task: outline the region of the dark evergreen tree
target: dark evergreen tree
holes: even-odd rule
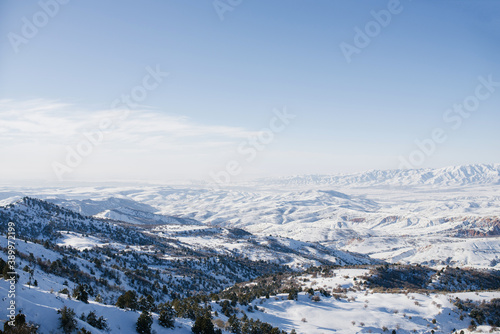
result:
[[[156,307],[154,297],[150,294],[148,294],[146,298],[147,308],[148,306],[149,311],[155,312],[156,311]]]
[[[160,312],[158,321],[161,326],[167,328],[174,328],[175,322],[175,312],[172,307],[172,306],[168,304],[164,306],[163,306]]]
[[[84,320],[90,325],[98,329],[105,330],[108,328],[107,322],[105,318],[101,316],[97,318],[96,312],[91,310]]]
[[[139,317],[136,323],[136,329],[137,333],[142,334],[151,334],[151,328],[153,321],[152,317],[151,316],[148,311],[143,311]]]
[[[298,291],[294,288],[293,288],[289,290],[288,298],[286,299],[291,300],[297,300],[298,296]]]
[[[241,334],[241,324],[239,319],[234,315],[230,316],[232,317],[229,317],[228,321],[231,333],[237,334]]]
[[[69,308],[65,306],[57,312],[60,314],[60,319],[59,317],[60,324],[59,328],[66,334],[72,333],[72,332],[76,330],[76,326],[77,322],[75,318],[75,313],[73,309]]]
[[[77,300],[85,302],[83,303],[88,303],[88,293],[86,288],[85,285],[81,284],[79,284],[73,291],[73,297]]]
[[[135,291],[131,290],[129,290],[123,294],[119,297],[118,298],[116,304],[119,308],[129,308],[133,310],[137,310],[137,295]]]
[[[149,295],[146,297],[141,296],[138,301],[138,309],[141,311],[146,311],[150,312],[151,311],[155,311],[156,305],[155,307],[154,298],[152,295]]]
[[[209,315],[205,314],[206,315],[199,316],[197,317],[193,326],[191,329],[194,334],[215,334],[214,326]]]

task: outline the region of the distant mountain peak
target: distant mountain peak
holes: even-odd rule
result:
[[[348,174],[317,175],[301,175],[286,177],[259,179],[257,183],[302,186],[320,185],[343,186],[420,186],[424,185],[437,186],[451,186],[482,185],[489,184],[493,185],[500,184],[500,164],[476,164],[438,168],[434,169],[430,168],[412,169],[378,170],[371,170],[364,172]]]

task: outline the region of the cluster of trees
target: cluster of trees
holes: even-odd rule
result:
[[[233,304],[239,303],[246,306],[249,303],[258,298],[262,297],[269,298],[278,294],[288,292],[289,289],[293,287],[301,289],[290,280],[292,274],[288,273],[279,272],[274,274],[260,277],[250,281],[255,284],[250,285],[245,283],[237,284],[230,288],[212,297],[212,300],[225,299],[229,300]]]
[[[171,304],[175,311],[177,316],[182,318],[186,318],[194,320],[198,317],[205,315],[207,312],[211,312],[211,307],[208,303],[208,297],[205,295],[199,295],[181,299],[177,299],[173,300]]]
[[[93,327],[102,330],[107,330],[108,328],[107,320],[102,316],[98,317],[95,311],[91,311],[86,315],[83,313],[81,314],[80,319],[86,322]]]
[[[500,271],[492,269],[455,268],[449,266],[436,273],[434,282],[433,283],[434,288],[447,291],[490,290],[496,290],[500,289]]]
[[[7,320],[4,324],[4,330],[0,330],[0,334],[34,334],[38,333],[38,325],[26,322],[26,318],[24,314],[19,313],[15,316],[13,326],[11,326]]]
[[[267,323],[256,320],[250,319],[245,315],[240,319],[234,315],[229,318],[226,329],[235,334],[286,334],[286,332],[274,327]],[[82,327],[78,328],[74,310],[66,306],[57,311],[60,315],[59,320],[59,328],[63,334],[71,334],[78,330],[78,334],[86,334],[91,332]],[[204,313],[196,316],[194,323],[191,329],[194,334],[222,334],[221,329],[214,326],[211,313],[207,308]],[[6,321],[3,332],[0,329],[0,334],[36,334],[38,330],[38,326],[27,322],[24,314],[19,313],[15,318],[14,326],[10,326]],[[152,334],[152,329],[153,319],[150,312],[144,310],[137,319],[136,326],[136,331],[140,334]],[[158,307],[160,313],[159,320],[159,324],[166,328],[174,328],[174,312],[170,305],[161,303]],[[93,327],[105,331],[109,329],[106,321],[102,316],[98,317],[95,311],[90,311],[87,315],[82,314],[80,319],[86,322]]]
[[[172,307],[167,303],[163,304],[158,305],[159,316],[158,321],[159,325],[165,328],[175,328],[175,313]],[[143,310],[138,319],[136,323],[136,329],[137,333],[142,334],[151,334],[151,330],[153,322],[152,314],[147,310]]]
[[[59,329],[66,334],[74,333],[77,329],[79,330],[77,334],[85,334],[90,332],[82,328],[78,329],[75,314],[74,310],[66,306],[57,311],[60,315],[59,320]],[[169,328],[173,328],[175,324],[175,314],[169,304],[159,304],[159,310],[160,314],[159,319],[159,323],[162,327]],[[109,328],[107,321],[103,316],[98,316],[95,311],[90,311],[86,316],[83,312],[80,319],[86,322],[91,326],[97,329],[107,331]],[[151,334],[151,329],[153,322],[152,314],[148,311],[144,310],[140,315],[136,323],[136,331],[141,334]],[[0,332],[0,334],[6,333],[36,333],[36,327],[34,332],[14,332],[10,331]]]
[[[245,315],[240,319],[239,319],[234,315],[228,319],[228,329],[231,333],[238,334],[286,334],[286,332],[282,330],[267,323],[256,320],[249,318]]]
[[[60,314],[59,321],[59,329],[65,334],[69,334],[74,333],[77,329],[77,322],[75,312],[73,309],[65,306],[59,310],[58,309],[58,314]],[[105,331],[109,329],[107,321],[104,317],[100,316],[98,317],[95,311],[90,311],[86,316],[83,312],[80,319],[86,322],[91,326],[97,329]],[[78,334],[86,334],[91,332],[82,327],[78,330]]]
[[[212,321],[212,317],[210,313],[208,312],[200,316],[196,317],[194,324],[191,329],[194,334],[222,334],[222,331],[219,329],[215,329]]]
[[[481,325],[485,323],[495,327],[500,327],[500,298],[496,298],[489,301],[478,302],[474,302],[468,299],[463,301],[457,297],[455,300],[454,305],[460,310],[467,313],[472,319],[473,323],[471,323],[473,328],[477,324]]]
[[[156,312],[159,308],[156,306],[154,297],[150,293],[146,297],[142,296],[138,297],[138,294],[133,290],[128,290],[117,298],[115,305],[119,307],[119,308],[152,312]]]
[[[116,306],[127,309],[143,311],[137,321],[136,328],[137,332],[143,334],[150,334],[153,321],[150,311],[159,312],[158,324],[166,328],[173,328],[175,324],[175,317],[187,318],[193,320],[194,324],[192,328],[193,333],[198,334],[214,334],[221,333],[220,329],[214,327],[212,313],[212,309],[209,304],[210,298],[206,295],[198,295],[181,299],[176,299],[169,303],[163,303],[150,307],[141,309],[139,306],[139,299],[135,291],[129,290],[121,295],[117,300]],[[286,333],[266,323],[249,319],[245,314],[241,320],[236,317],[238,311],[236,307],[238,305],[237,298],[231,301],[227,300],[219,300],[218,302],[222,309],[221,312],[232,319],[228,325],[228,329],[232,327],[233,333],[244,334],[262,334],[266,333],[277,334]]]
[[[487,290],[495,290],[500,289],[500,271],[492,269],[455,268],[448,266],[438,271],[422,265],[401,265],[397,264],[391,265],[386,264],[382,266],[378,266],[370,270],[370,274],[364,278],[369,287],[376,290],[404,290],[420,292],[424,292],[430,289],[444,291],[464,291]]]
[[[296,279],[297,273],[276,273],[276,274],[260,277],[251,281],[251,285],[246,283],[238,284],[218,294],[211,295],[212,300],[217,301],[221,299],[227,299],[222,303],[224,315],[231,316],[225,312],[226,308],[225,306],[228,300],[233,306],[238,303],[245,306],[254,300],[261,297],[269,298],[278,294],[286,293],[289,300],[297,300],[299,292],[303,292],[302,284]],[[307,269],[317,276],[318,271],[322,271],[324,275],[330,275],[332,266],[324,267],[317,267]],[[322,288],[316,289],[309,288],[307,291],[310,295],[314,295],[316,291],[323,296],[327,297],[331,297],[331,292]],[[320,298],[316,295],[315,299]]]
[[[159,317],[158,321],[160,325],[166,328],[173,328],[175,323],[175,318],[176,314],[170,303],[161,303],[156,306],[154,299],[151,295],[138,297],[137,293],[131,289],[119,296],[116,302],[116,306],[124,309],[137,310],[143,311],[137,321],[136,327],[137,333],[149,334],[151,331],[151,327],[153,323],[153,319],[150,312],[159,312]]]
[[[412,291],[425,290],[432,281],[431,277],[434,272],[433,270],[427,267],[418,265],[389,265],[385,265],[376,267],[370,270],[370,276],[365,277],[367,285],[371,288],[377,289],[388,290],[396,289],[397,290],[408,290]]]

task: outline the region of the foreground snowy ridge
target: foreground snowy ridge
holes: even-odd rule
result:
[[[328,333],[395,333],[449,333],[467,329],[477,318],[472,312],[458,308],[457,299],[478,304],[500,298],[500,291],[452,292],[428,290],[421,292],[407,288],[391,292],[378,291],[374,286],[365,286],[365,282],[371,275],[370,269],[342,268],[324,268],[315,268],[303,273],[271,275],[238,285],[208,299],[215,328],[220,327],[223,333],[235,333],[230,326],[236,321],[242,324],[245,318],[268,323],[289,333],[313,334]],[[34,287],[28,271],[20,270],[16,301],[18,309],[26,315],[28,321],[38,324],[40,333],[60,333],[58,310],[65,306],[75,310],[77,316],[93,311],[106,320],[108,331],[102,331],[77,318],[77,328],[84,328],[91,333],[136,333],[135,327],[140,311],[119,308],[113,305],[116,300],[112,291],[98,289],[99,293],[93,292],[88,303],[83,302],[67,295],[64,290],[72,291],[77,287],[76,283],[34,267],[34,276],[39,283]],[[190,333],[195,321],[180,316],[183,311],[176,308],[179,316],[175,318],[175,327],[171,329],[162,328],[158,322],[158,311],[152,311],[153,321],[152,329],[159,333]],[[39,245],[21,242],[18,248],[21,253],[34,253],[43,258],[56,261],[58,254]],[[487,314],[487,318],[476,324],[478,330],[489,331],[495,327],[488,325],[488,321],[500,321],[500,317],[494,318]],[[5,297],[9,288],[9,282],[0,279],[0,293]],[[87,272],[85,261],[72,256],[70,261],[77,263]],[[279,293],[279,286],[293,287],[289,293]],[[24,259],[18,262],[20,267],[30,264]],[[1,300],[1,307],[6,306],[6,297]],[[278,282],[277,290],[273,290],[274,282]],[[480,283],[477,279],[467,284]],[[172,300],[167,295],[161,300]],[[268,289],[258,293],[259,288]],[[462,272],[461,281],[466,276]],[[200,302],[201,307],[208,304]],[[254,289],[258,294],[251,294]],[[245,294],[254,297],[246,298]]]

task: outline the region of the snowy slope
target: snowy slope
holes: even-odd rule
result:
[[[103,316],[107,321],[109,328],[109,333],[113,333],[136,334],[135,324],[141,312],[123,310],[115,306],[107,305],[93,301],[88,304],[68,298],[65,294],[57,293],[57,287],[64,288],[62,280],[49,276],[40,274],[39,281],[49,280],[52,284],[46,284],[48,288],[46,289],[39,287],[29,287],[25,284],[18,284],[16,290],[16,305],[17,309],[26,315],[26,320],[40,325],[39,329],[39,333],[43,334],[56,333],[61,333],[59,326],[59,314],[57,314],[57,310],[65,306],[73,308],[77,316],[77,328],[84,328],[94,334],[108,332],[96,329],[78,318],[80,314],[95,311],[98,316]],[[186,319],[177,319],[176,324],[176,328],[168,330],[160,326],[157,321],[158,315],[154,314],[155,320],[153,324],[152,329],[159,333],[178,333],[187,334],[191,333],[191,327],[193,322]],[[8,281],[0,280],[0,295],[7,296],[9,289]],[[9,301],[6,297],[0,300],[0,307],[6,310]],[[22,277],[21,282],[24,281]]]
[[[247,316],[266,322],[289,331],[295,329],[297,333],[311,334],[316,333],[382,333],[386,327],[389,334],[394,329],[398,333],[431,333],[431,329],[438,333],[450,333],[454,330],[466,329],[470,323],[470,317],[459,321],[459,314],[452,302],[455,297],[462,299],[473,298],[477,300],[487,300],[500,297],[500,292],[482,292],[477,295],[472,293],[434,294],[429,295],[412,293],[408,294],[367,293],[351,291],[346,294],[346,299],[338,300],[332,297],[320,297],[320,301],[314,301],[305,293],[299,293],[297,301],[287,300],[287,294],[282,294],[270,299],[261,298],[250,305],[257,305],[261,311],[247,312]],[[317,284],[328,289],[334,287],[330,282],[316,278]],[[490,330],[491,326],[481,326],[486,332]],[[435,325],[432,319],[436,319]]]
[[[237,305],[237,309],[250,318],[260,320],[290,331],[294,330],[298,333],[380,333],[394,330],[398,333],[452,333],[468,327],[471,319],[466,312],[459,310],[455,304],[456,298],[478,301],[487,301],[500,297],[500,291],[458,292],[441,291],[437,293],[431,290],[417,292],[404,289],[383,293],[367,287],[362,283],[374,274],[367,269],[353,268],[324,269],[290,276],[280,276],[280,284],[294,287],[303,291],[298,293],[298,298],[294,301],[287,292],[274,295],[258,296],[248,305]],[[253,282],[243,283],[236,287],[236,292],[245,291],[253,288],[260,289],[267,284],[273,285],[274,278],[264,279]],[[479,326],[481,330],[489,331],[492,326]],[[435,274],[434,278],[441,279],[443,271],[439,275]],[[456,277],[458,271],[454,271],[449,277]],[[220,306],[214,305],[215,309],[222,313]],[[389,274],[392,269],[386,269]]]
[[[244,312],[248,318],[265,322],[289,332],[293,329],[299,334],[342,333],[382,333],[386,327],[390,331],[396,329],[399,334],[420,333],[446,333],[467,328],[471,319],[466,313],[459,311],[453,303],[457,297],[463,300],[488,301],[494,298],[500,298],[500,291],[421,293],[411,292],[383,293],[375,292],[370,289],[360,287],[359,282],[364,280],[370,272],[366,269],[338,268],[331,270],[331,274],[310,274],[290,275],[283,283],[293,280],[304,290],[311,288],[315,291],[316,301],[309,293],[299,292],[297,300],[288,300],[286,293],[257,298],[246,305],[237,304],[235,308],[239,310],[237,316],[241,318]],[[74,309],[77,316],[92,311],[106,319],[109,327],[109,333],[135,333],[135,324],[140,312],[120,309],[108,303],[96,302],[92,296],[87,304],[69,297],[65,294],[58,292],[65,288],[71,290],[76,287],[76,283],[46,272],[34,267],[34,276],[39,282],[38,287],[28,286],[29,274],[19,269],[20,278],[16,288],[16,307],[26,315],[28,321],[40,324],[39,332],[43,334],[60,332],[57,310],[65,306]],[[20,253],[33,253],[47,260],[56,261],[60,254],[33,243],[18,242],[16,246]],[[164,329],[158,325],[158,315],[153,313],[154,320],[152,329],[159,333],[191,333],[192,320],[176,318],[175,329]],[[223,324],[229,318],[223,314],[220,304],[211,301],[212,313],[215,320],[219,319]],[[104,333],[77,318],[77,327],[83,327],[93,333]],[[8,282],[0,279],[0,295],[7,296],[9,287]],[[84,270],[89,262],[82,259],[72,259]],[[1,298],[0,306],[4,309],[8,306],[9,298]],[[31,264],[26,259],[19,259],[18,268]],[[337,292],[337,296],[324,296],[317,291]],[[477,328],[487,333],[492,327],[484,325]],[[240,284],[252,286],[256,282],[247,282]],[[459,319],[461,313],[465,315],[464,320]],[[6,238],[0,237],[3,245]],[[100,293],[105,295],[106,291],[101,289]]]

